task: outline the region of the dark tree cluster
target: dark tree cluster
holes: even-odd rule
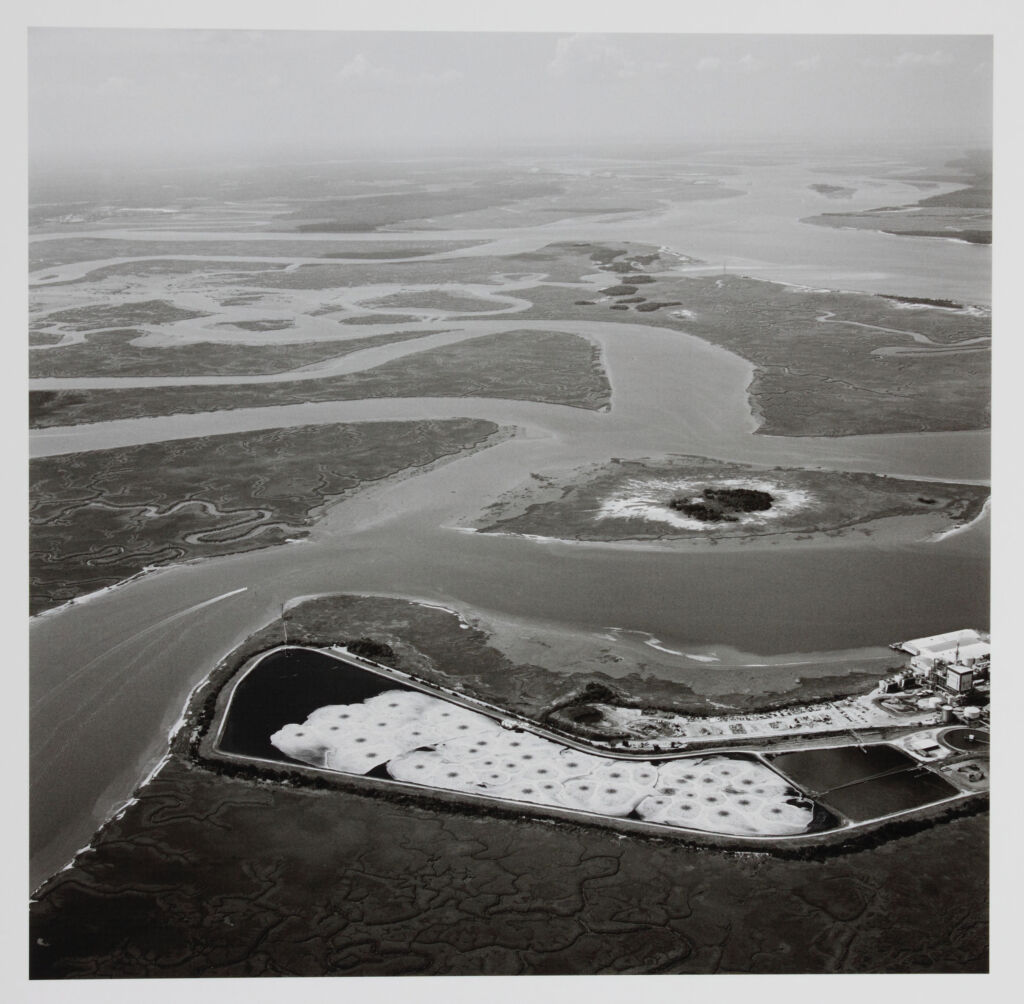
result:
[[[351,653],[360,657],[372,660],[390,659],[394,656],[394,650],[387,644],[368,637],[362,637],[347,642],[346,646]]]
[[[704,488],[700,497],[678,497],[668,501],[669,508],[704,522],[738,522],[738,513],[770,510],[773,500],[771,493],[752,489]]]

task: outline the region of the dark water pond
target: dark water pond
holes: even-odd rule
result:
[[[852,746],[830,749],[808,750],[778,754],[769,758],[774,766],[810,793],[820,792],[822,801],[854,822],[858,822],[934,803],[957,793],[958,789],[922,766],[901,750],[883,744],[862,748]]]
[[[335,657],[311,650],[285,649],[266,656],[237,684],[217,746],[223,752],[293,763],[300,762],[285,755],[270,743],[270,736],[286,724],[302,722],[313,711],[326,705],[358,703],[385,691],[412,689]]]
[[[801,787],[808,791],[824,792],[841,785],[861,781],[884,772],[915,766],[917,762],[904,752],[892,746],[883,744],[864,747],[848,746],[835,748],[802,750],[769,755],[769,759],[775,768],[791,778]]]
[[[858,822],[931,804],[956,794],[958,789],[925,768],[917,767],[903,772],[837,789],[824,797],[827,804],[853,821]]]

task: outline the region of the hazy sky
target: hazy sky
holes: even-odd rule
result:
[[[109,157],[209,161],[233,156],[355,155],[371,147],[430,152],[456,145],[501,152],[525,143],[577,145],[625,141],[667,143],[775,139],[947,141],[952,144],[986,144],[991,130],[991,42],[987,36],[648,35],[131,30],[44,28],[29,32],[29,150],[34,162],[101,160]]]

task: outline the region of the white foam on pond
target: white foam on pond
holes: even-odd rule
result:
[[[666,524],[677,529],[708,532],[724,528],[762,526],[806,508],[813,502],[814,496],[805,490],[785,487],[769,479],[748,477],[723,479],[707,478],[630,478],[611,495],[603,500],[596,511],[596,519],[638,519]],[[668,507],[672,499],[689,499],[695,502],[701,501],[703,488],[738,488],[768,492],[773,497],[770,510],[734,513],[734,520],[716,522],[705,522]]]
[[[271,744],[293,759],[347,773],[363,774],[405,752],[464,735],[486,732],[502,732],[499,725],[486,716],[415,691],[393,690],[376,695],[358,704],[327,706],[314,710],[303,723],[285,725],[270,737]]]
[[[659,763],[592,755],[528,732],[504,729],[489,717],[420,692],[391,690],[354,704],[325,706],[313,711],[304,722],[285,725],[270,738],[274,746],[294,759],[341,773],[365,774],[384,763],[390,777],[402,782],[537,805],[566,808],[620,818],[631,816],[661,824],[733,834],[776,835],[803,833],[813,819],[813,803],[800,797],[786,780],[759,761],[730,755],[690,756]]]
[[[724,756],[709,756],[673,761],[661,767],[656,791],[637,806],[637,814],[648,821],[742,835],[785,835],[805,832],[813,819],[814,803],[798,796],[786,781],[760,762]]]

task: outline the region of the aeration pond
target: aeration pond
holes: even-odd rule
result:
[[[325,776],[360,777],[395,789],[407,785],[491,802],[560,810],[561,815],[584,814],[671,828],[750,837],[796,836],[835,828],[840,821],[757,755],[733,751],[648,758],[588,750],[580,743],[560,742],[540,727],[506,718],[467,699],[442,694],[392,675],[393,671],[360,665],[344,655],[287,646],[255,658],[228,685],[213,748],[222,757],[309,768]]]

